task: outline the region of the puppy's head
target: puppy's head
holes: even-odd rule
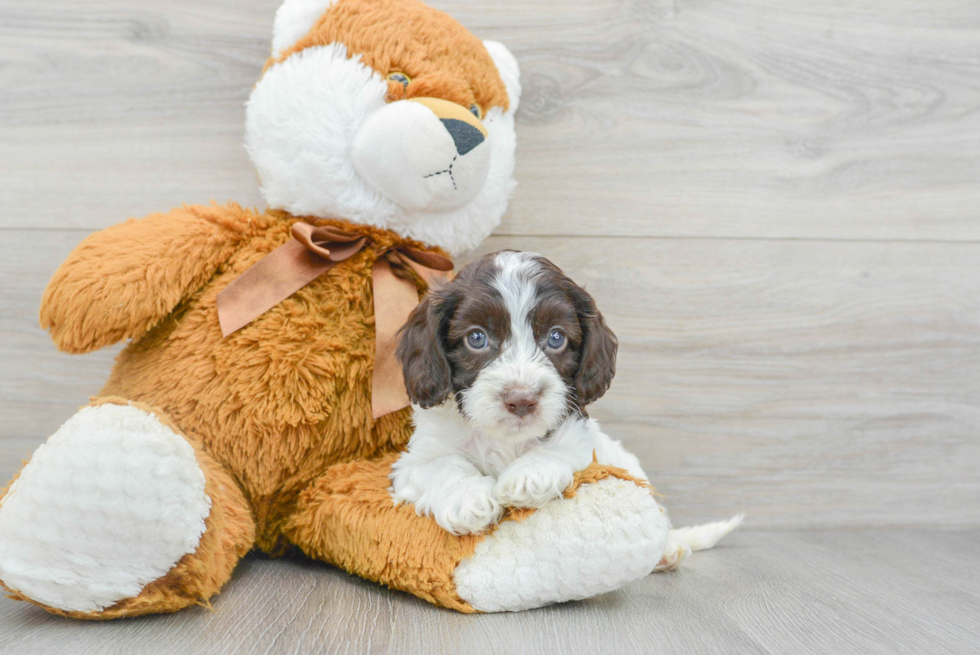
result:
[[[385,228],[457,253],[478,245],[500,221],[512,188],[515,144],[514,115],[521,94],[517,61],[501,43],[480,40],[452,18],[416,0],[285,0],[276,15],[272,57],[249,99],[246,117],[246,146],[259,174],[262,192],[269,206],[301,216],[335,217]]]
[[[412,314],[403,330],[398,352],[411,402],[425,408],[435,407],[453,396],[461,413],[475,425],[499,437],[528,438],[554,429],[569,412],[579,412],[607,390],[614,375],[617,341],[589,295],[549,261],[533,253],[505,251],[484,256],[464,268],[450,284],[429,293]]]

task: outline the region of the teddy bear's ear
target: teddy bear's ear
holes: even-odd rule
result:
[[[306,35],[327,9],[333,4],[336,0],[285,0],[276,13],[273,31],[272,49],[273,55],[278,55],[285,51]]]
[[[485,39],[483,43],[494,62],[505,85],[509,101],[508,113],[514,114],[519,104],[521,92],[520,75],[519,67],[516,59],[510,51],[500,42]]]

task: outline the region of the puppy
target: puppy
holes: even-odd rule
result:
[[[601,431],[599,424],[587,415],[585,407],[605,393],[614,377],[617,341],[590,296],[548,260],[534,253],[504,251],[484,256],[461,270],[452,282],[429,293],[412,314],[403,330],[397,354],[402,364],[406,386],[415,410],[415,430],[407,449],[393,465],[391,477],[394,501],[414,503],[418,513],[433,516],[439,525],[453,534],[479,533],[498,520],[506,506],[539,507],[563,494],[577,471],[588,467],[595,455],[600,463],[624,468],[634,477],[647,480],[638,459]]]

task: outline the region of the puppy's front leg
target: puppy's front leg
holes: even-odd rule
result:
[[[429,459],[416,456],[410,451],[403,454],[392,467],[392,494],[396,503],[407,502],[414,503],[417,514],[432,516],[440,527],[456,535],[481,532],[500,519],[503,510],[493,493],[496,480],[482,474],[474,465],[459,455],[444,455]]]
[[[626,451],[619,442],[613,440],[604,433],[596,421],[575,416],[567,420],[549,436],[525,454],[517,459],[499,476],[495,491],[496,498],[503,506],[540,507],[549,501],[563,495],[564,491],[573,481],[574,473],[587,467],[595,454],[600,463],[624,468],[631,474],[645,481],[646,477],[636,457]]]
[[[494,490],[494,495],[500,504],[504,506],[539,508],[554,498],[560,497],[573,480],[575,468],[567,462],[548,455],[539,447],[517,459],[500,474]]]
[[[577,417],[567,419],[554,432],[517,459],[500,474],[494,494],[503,506],[540,507],[553,499],[560,497],[573,480],[576,471],[586,468],[592,460],[592,455],[602,434],[589,421]]]

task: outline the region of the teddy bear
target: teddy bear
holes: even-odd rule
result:
[[[54,274],[43,296],[39,319],[61,351],[83,354],[126,339],[105,387],[38,448],[0,497],[0,581],[13,597],[73,618],[102,619],[173,611],[206,601],[219,592],[241,557],[254,548],[274,556],[291,549],[462,613],[522,609],[604,593],[652,572],[664,555],[670,525],[647,485],[620,470],[595,464],[577,475],[564,497],[536,510],[512,509],[496,528],[484,534],[454,536],[390,497],[388,474],[411,432],[411,413],[392,360],[394,333],[424,291],[449,269],[448,258],[478,246],[499,222],[514,186],[515,113],[521,92],[517,61],[501,43],[479,39],[450,17],[415,0],[285,0],[276,15],[271,55],[247,102],[245,140],[268,210],[248,210],[235,204],[185,207],[116,225],[86,237]]]

